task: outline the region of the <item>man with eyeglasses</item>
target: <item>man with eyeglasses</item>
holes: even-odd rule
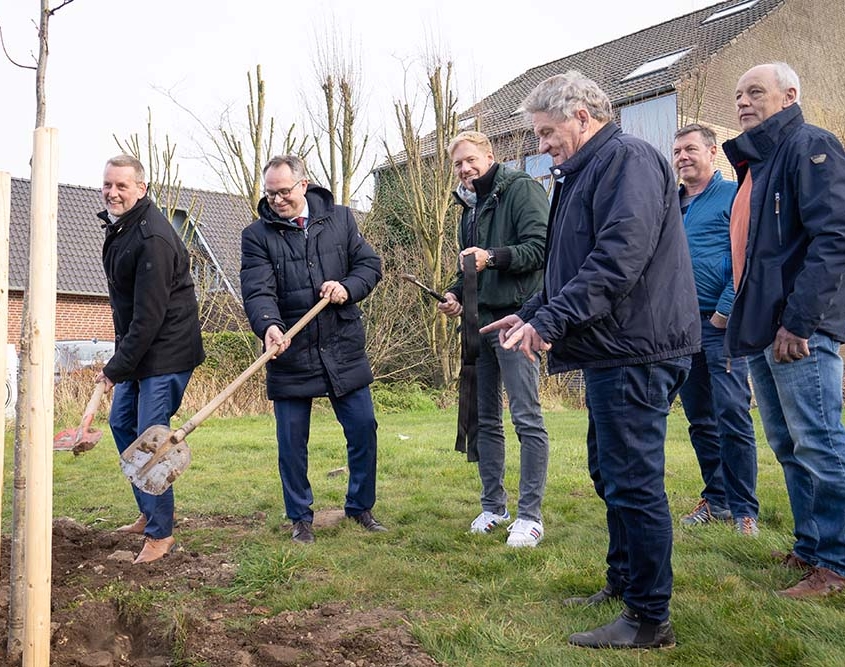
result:
[[[374,378],[366,353],[364,329],[357,303],[366,298],[381,278],[381,259],[360,234],[350,208],[335,204],[330,191],[308,181],[305,163],[294,155],[274,156],[264,168],[264,196],[259,203],[259,218],[242,231],[241,289],[245,310],[252,328],[267,348],[281,344],[278,355],[267,364],[267,397],[274,402],[278,448],[278,462],[287,517],[292,521],[292,541],[302,544],[313,544],[313,495],[307,474],[311,406],[314,397],[327,396],[346,435],[349,477],[344,513],[369,532],[387,530],[372,514],[376,491],[377,426],[369,386]],[[283,333],[324,296],[331,304],[291,340],[283,342]]]

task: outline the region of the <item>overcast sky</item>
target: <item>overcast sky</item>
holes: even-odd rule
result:
[[[161,91],[166,91],[211,125],[230,104],[238,114],[247,101],[246,73],[260,63],[268,92],[268,111],[285,127],[296,121],[304,133],[311,132],[301,95],[313,85],[312,51],[315,38],[331,22],[360,48],[369,133],[379,145],[383,136],[396,147],[392,102],[422,84],[421,54],[432,45],[455,62],[461,111],[527,69],[716,3],[712,0],[611,0],[607,2],[550,2],[546,0],[490,0],[476,3],[441,0],[317,0],[310,2],[191,0],[75,0],[54,15],[50,24],[50,56],[47,75],[47,125],[59,128],[59,178],[62,183],[99,186],[104,160],[119,151],[112,137],[146,132],[147,110],[150,106],[160,142],[166,132],[177,144],[184,185],[220,190],[220,185],[197,158],[201,134],[196,123]],[[15,67],[0,53],[0,94],[3,98],[0,125],[0,169],[18,177],[28,177],[35,112],[34,71]],[[0,0],[0,23],[7,53],[19,63],[33,65],[38,48],[36,26],[40,0]]]

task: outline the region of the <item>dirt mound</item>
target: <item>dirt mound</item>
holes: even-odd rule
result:
[[[253,607],[243,601],[227,601],[210,594],[192,597],[190,607],[162,614],[161,601],[205,587],[225,588],[232,580],[237,568],[230,553],[219,549],[210,555],[178,550],[160,561],[138,567],[131,564],[141,545],[140,537],[92,529],[68,518],[54,521],[52,562],[53,568],[51,667],[165,667],[178,664],[200,664],[212,667],[333,667],[430,667],[437,664],[411,637],[403,614],[393,609],[352,610],[346,604],[334,604],[312,609],[268,616],[269,610]],[[181,528],[224,528],[236,538],[226,542],[237,545],[264,517],[249,519],[229,517],[179,518]],[[4,539],[0,602],[0,629],[6,637],[9,588],[9,543]],[[329,524],[338,516],[318,517]]]

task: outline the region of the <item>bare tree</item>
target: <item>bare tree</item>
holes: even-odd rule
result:
[[[420,133],[420,123],[415,117],[413,106],[408,100],[396,102],[394,108],[403,148],[402,154],[395,154],[386,146],[394,197],[402,212],[396,219],[418,248],[419,274],[434,290],[441,292],[453,278],[456,266],[454,256],[457,249],[456,236],[457,213],[449,208],[452,202],[453,176],[447,149],[449,141],[457,132],[456,96],[453,90],[453,64],[438,56],[429,56],[426,63],[426,108],[433,116],[434,130],[423,138]],[[429,302],[422,302],[425,314],[424,318],[429,347],[438,364],[437,383],[449,383],[455,376],[455,345],[444,316]]]
[[[25,444],[29,438],[29,417],[27,397],[29,393],[28,372],[32,333],[29,322],[30,296],[28,286],[24,291],[22,307],[21,332],[19,347],[21,362],[18,375],[18,398],[16,410],[14,457],[14,486],[12,523],[9,614],[7,644],[7,657],[14,662],[19,660],[23,650],[25,579],[24,556],[24,539],[27,454]],[[75,0],[65,0],[55,7],[50,9],[49,0],[40,0],[40,17],[38,28],[39,52],[35,66],[23,65],[13,60],[7,51],[0,31],[0,41],[4,52],[11,63],[19,67],[35,70],[36,107],[35,128],[46,127],[46,77],[49,52],[48,36],[50,18],[60,9],[70,4]]]
[[[353,189],[354,176],[361,166],[370,137],[366,132],[359,136],[360,117],[362,113],[362,71],[359,49],[354,49],[341,36],[334,24],[323,35],[314,35],[316,47],[314,65],[315,78],[322,94],[321,105],[314,104],[309,96],[305,95],[305,103],[312,121],[315,147],[319,164],[327,186],[344,206],[349,206],[353,197],[363,183],[363,177]],[[372,169],[374,162],[367,171]]]
[[[171,91],[161,91],[178,107],[188,114],[202,129],[205,141],[211,144],[210,150],[205,146],[200,146],[201,157],[219,178],[226,191],[239,195],[250,207],[254,218],[258,217],[258,203],[262,195],[262,168],[271,156],[278,153],[292,153],[305,157],[309,152],[307,148],[308,137],[297,138],[295,122],[289,126],[279,146],[275,142],[276,119],[265,115],[266,87],[259,63],[256,67],[254,79],[251,73],[247,73],[249,101],[246,107],[246,127],[234,121],[230,107],[224,110],[215,126],[209,126],[193,111],[177,99]]]

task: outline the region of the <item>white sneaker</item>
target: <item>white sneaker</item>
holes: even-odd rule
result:
[[[543,537],[544,531],[542,524],[533,520],[519,519],[519,518],[507,528],[509,535],[507,541],[507,545],[513,547],[536,547]]]
[[[497,526],[511,519],[509,512],[506,509],[504,514],[497,514],[493,512],[483,511],[471,522],[470,532],[478,534],[489,533],[493,531]]]

